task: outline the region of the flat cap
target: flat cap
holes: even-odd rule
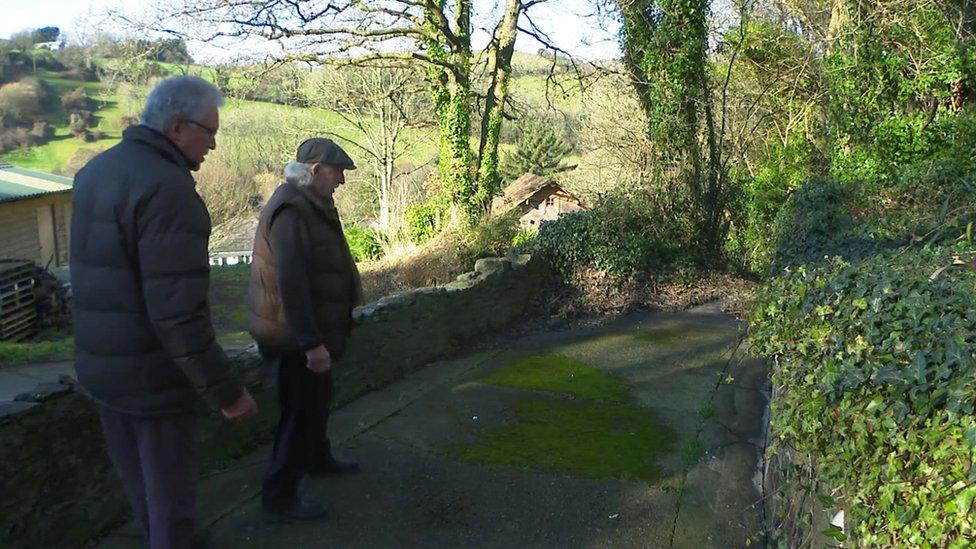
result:
[[[331,139],[323,138],[310,138],[299,145],[296,155],[296,161],[308,164],[317,163],[339,167],[350,170],[356,169],[354,162],[344,150]]]

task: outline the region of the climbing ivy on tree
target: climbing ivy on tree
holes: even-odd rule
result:
[[[647,135],[656,146],[660,163],[677,165],[695,210],[693,214],[699,245],[717,253],[728,228],[724,220],[728,191],[727,170],[722,162],[712,104],[712,92],[709,81],[707,25],[710,11],[708,0],[616,0],[623,20],[621,37],[625,63],[647,119]]]

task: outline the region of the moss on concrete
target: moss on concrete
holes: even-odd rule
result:
[[[462,460],[482,463],[492,466],[511,466],[570,473],[588,477],[652,481],[659,479],[660,471],[655,464],[656,455],[670,447],[675,437],[670,431],[655,424],[648,410],[631,405],[614,404],[603,401],[570,402],[548,399],[530,399],[519,404],[516,409],[520,421],[515,425],[482,432],[479,443],[467,446],[455,446],[449,450]]]
[[[493,384],[521,389],[538,390],[566,394],[581,398],[599,400],[621,404],[629,401],[629,384],[625,381],[615,377],[575,359],[560,355],[544,355],[527,357],[515,360],[503,369],[485,378],[484,381]]]
[[[516,407],[518,424],[480,431],[477,444],[450,446],[448,451],[463,460],[483,463],[492,466],[511,466],[571,473],[589,477],[653,481],[659,478],[660,472],[655,462],[658,454],[667,451],[676,439],[674,433],[654,422],[650,410],[632,404],[629,397],[630,383],[577,360],[562,355],[543,355],[517,359],[501,370],[483,379],[488,383],[525,390],[565,394],[582,399],[577,401],[560,400],[538,394],[521,401]]]

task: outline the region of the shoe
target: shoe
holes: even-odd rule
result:
[[[281,508],[270,507],[266,505],[262,507],[266,521],[277,523],[287,523],[299,521],[311,521],[325,519],[328,514],[327,507],[323,504],[315,502],[306,502],[299,500],[290,506]]]
[[[313,465],[309,471],[309,474],[317,476],[324,475],[337,475],[353,473],[359,470],[359,463],[354,460],[341,460],[332,458],[325,460],[319,461]]]

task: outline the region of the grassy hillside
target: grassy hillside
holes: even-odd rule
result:
[[[107,84],[66,79],[53,71],[39,70],[36,75],[56,96],[81,87],[96,101],[95,115],[101,136],[97,141],[86,143],[70,135],[67,118],[59,101],[52,102],[52,110],[47,113],[47,119],[55,128],[55,137],[42,145],[0,154],[0,162],[9,162],[19,166],[51,172],[61,171],[71,158],[80,150],[102,150],[115,144],[122,138],[118,123],[123,116],[138,114],[137,101],[124,97]],[[348,124],[335,112],[320,108],[307,108],[245,100],[229,99],[222,112],[222,132],[218,139],[218,149],[223,141],[259,135],[265,140],[288,140],[288,150],[311,133],[336,135],[345,140],[361,138],[361,132]],[[435,137],[431,129],[409,129],[406,138],[419,144],[405,160],[417,164],[428,162],[436,153]],[[146,89],[135,89],[128,93],[145,95]],[[166,65],[174,73],[182,72],[178,67]]]

